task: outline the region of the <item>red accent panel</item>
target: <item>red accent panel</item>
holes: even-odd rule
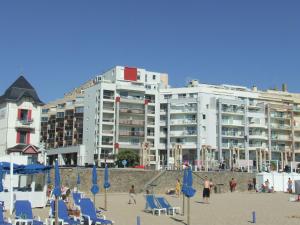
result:
[[[125,67],[124,70],[124,80],[137,81],[137,68],[133,68]]]
[[[27,132],[26,139],[26,144],[30,144],[30,132]]]
[[[116,102],[120,102],[120,96],[117,96],[116,98]]]
[[[145,105],[147,105],[150,101],[151,100],[145,99]]]
[[[21,109],[18,109],[18,120],[22,119],[21,118]]]
[[[27,117],[28,121],[31,121],[32,117],[32,110],[28,110],[28,114]]]
[[[115,143],[115,148],[118,149],[119,149],[119,143]]]
[[[16,138],[16,143],[20,143],[20,132],[18,130]]]

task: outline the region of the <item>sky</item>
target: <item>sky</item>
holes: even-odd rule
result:
[[[280,87],[282,83],[286,83],[290,92],[300,92],[300,0],[283,1],[279,0],[168,0],[93,0],[86,1],[72,0],[55,1],[35,0],[16,1],[0,1],[0,96],[21,73],[27,78],[36,89],[41,99],[46,102],[62,97],[67,92],[116,65],[139,67],[151,71],[168,73],[171,86],[175,87],[184,86],[189,79],[197,79],[202,83],[243,85],[249,87],[256,85],[261,89]]]

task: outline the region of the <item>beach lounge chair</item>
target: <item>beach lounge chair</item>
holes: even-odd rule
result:
[[[166,208],[168,213],[169,214],[174,215],[176,213],[180,213],[180,207],[175,207],[171,206],[169,202],[163,197],[156,197],[156,199],[159,204],[162,208]]]
[[[39,216],[36,220],[33,216],[31,204],[28,200],[17,200],[15,203],[15,217],[16,215],[15,224],[18,225],[16,224],[34,225],[43,225],[43,223],[40,219]]]
[[[59,224],[77,225],[81,224],[81,220],[75,217],[70,217],[68,214],[68,210],[66,205],[64,201],[63,200],[59,200],[58,203],[58,214]],[[55,209],[54,211],[55,205],[55,201],[52,201],[51,204],[51,222],[50,223],[51,225],[55,217]]]
[[[84,220],[84,222],[87,221],[88,223],[88,225],[97,224],[113,224],[113,221],[104,219],[103,216],[101,219],[97,213],[97,212],[93,202],[88,198],[82,198],[80,201],[80,208],[82,216]]]
[[[81,205],[79,203],[82,197],[82,194],[78,192],[73,192],[72,195],[74,202],[75,205],[77,206]]]
[[[160,206],[155,199],[154,195],[145,195],[146,202],[146,206],[145,211],[150,210],[154,216],[155,215],[157,211],[158,215],[160,215],[162,211],[163,212],[166,213],[167,211],[167,209]]]
[[[7,223],[5,220],[3,219],[5,219],[3,215],[4,209],[3,211],[3,206],[0,206],[0,224],[3,225],[11,225],[11,221],[9,219]]]

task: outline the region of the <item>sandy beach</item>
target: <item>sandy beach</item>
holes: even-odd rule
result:
[[[277,225],[300,224],[300,202],[288,202],[289,194],[279,193],[268,194],[256,193],[235,193],[213,194],[209,204],[203,204],[200,193],[197,193],[195,197],[191,199],[191,224],[196,225],[236,225],[251,224],[252,215],[252,211],[256,211],[257,219],[257,224],[268,225]],[[141,217],[141,225],[151,225],[155,224],[168,225],[180,225],[186,223],[186,216],[177,215],[173,216],[155,216],[150,213],[144,212],[145,202],[143,194],[137,194],[137,205],[128,205],[128,194],[121,193],[117,194],[110,194],[108,197],[108,210],[105,214],[107,218],[113,220],[118,225],[135,225],[137,216]],[[170,196],[165,196],[173,206],[182,206],[182,198],[178,198]],[[43,209],[34,209],[34,214],[42,218],[46,218],[49,212],[49,208]],[[104,203],[103,195],[98,195],[96,199],[97,207],[103,207]]]

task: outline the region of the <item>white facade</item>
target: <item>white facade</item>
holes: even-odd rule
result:
[[[41,106],[42,102],[38,98],[33,88],[27,89],[24,85],[24,81],[26,86],[31,85],[21,76],[5,93],[1,98],[0,105],[0,155],[2,156],[7,154],[6,150],[19,144],[39,146],[40,140],[41,112]],[[11,96],[12,89],[16,95]],[[17,96],[17,99],[12,98]]]
[[[116,155],[119,151],[128,149],[136,151],[144,159],[144,148],[146,143],[149,147],[148,151],[150,167],[158,169],[163,167],[176,168],[175,161],[179,158],[174,154],[180,147],[180,163],[186,162],[205,170],[217,168],[221,163],[226,168],[255,169],[260,170],[273,160],[277,160],[282,170],[291,161],[300,161],[300,95],[289,93],[285,91],[260,91],[256,88],[250,89],[242,86],[200,84],[196,81],[191,81],[186,87],[176,88],[169,88],[167,74],[148,71],[144,69],[117,66],[99,76],[84,91],[84,110],[82,147],[80,151],[72,148],[71,150],[61,149],[64,154],[80,152],[81,165],[94,163],[95,160],[99,165],[104,162],[113,163]],[[55,155],[59,150],[51,152]]]
[[[159,89],[166,86],[167,75],[142,69],[132,68],[118,66],[97,77],[95,86],[89,88],[85,90],[84,121],[84,138],[83,142],[88,152],[90,163],[95,159],[100,163],[105,162],[113,162],[114,156],[121,150],[129,149],[140,152],[142,143],[149,143],[150,147],[150,162],[154,167],[158,164],[159,126],[155,126],[159,123]]]

